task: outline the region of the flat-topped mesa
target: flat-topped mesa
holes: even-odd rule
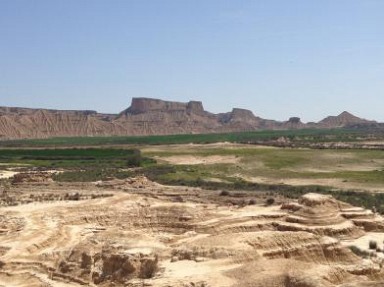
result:
[[[246,109],[238,108],[233,108],[231,114],[233,119],[246,119],[244,120],[254,119],[255,117],[252,111]]]
[[[290,117],[288,121],[288,123],[293,124],[302,124],[300,117]]]
[[[224,123],[243,122],[247,122],[256,120],[256,118],[252,112],[252,111],[245,109],[237,108],[233,108],[231,112],[223,114],[221,114],[221,122]]]
[[[202,102],[200,101],[189,101],[187,104],[187,111],[192,113],[199,114],[200,114],[205,112],[203,106]]]
[[[203,107],[202,102],[196,101],[191,101],[187,103],[176,102],[170,101],[164,101],[159,99],[145,98],[132,98],[131,106],[123,113],[137,114],[149,112],[154,111],[171,112],[176,111],[186,111],[196,113],[200,113],[204,111]]]
[[[287,122],[283,122],[282,126],[289,129],[297,129],[304,128],[306,126],[303,122],[302,124],[300,117],[290,117]]]

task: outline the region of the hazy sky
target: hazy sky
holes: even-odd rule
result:
[[[16,106],[67,109],[87,109],[117,113],[129,106],[132,97],[151,97],[177,101],[202,100],[207,111],[226,112],[233,107],[248,108],[260,117],[284,120],[291,116],[300,116],[303,121],[316,121],[328,115],[336,115],[345,110],[362,117],[384,121],[384,0],[378,0],[164,0],[0,0],[0,106]]]

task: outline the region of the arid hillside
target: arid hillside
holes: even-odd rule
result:
[[[193,101],[186,103],[172,102],[155,99],[143,98],[133,98],[130,107],[118,114],[102,114],[95,111],[74,111],[20,108],[0,107],[0,139],[46,138],[51,137],[78,136],[112,136],[145,135],[183,134],[200,133],[215,133],[228,132],[251,131],[263,129],[288,129],[311,128],[333,128],[356,124],[366,124],[374,122],[358,118],[348,113],[344,112],[338,116],[329,117],[317,123],[302,123],[299,117],[292,117],[284,122],[263,119],[254,115],[250,110],[235,108],[230,112],[226,113],[215,114],[205,111],[201,102]]]

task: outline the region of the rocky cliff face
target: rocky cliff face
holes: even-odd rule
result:
[[[196,101],[191,101],[187,103],[174,102],[148,98],[133,98],[130,107],[116,115],[98,113],[90,110],[78,111],[0,107],[0,139],[43,138],[65,136],[101,136],[148,135],[227,132],[250,131],[262,129],[293,129],[311,127],[329,128],[340,127],[348,125],[374,123],[354,116],[346,112],[336,117],[329,117],[317,123],[303,124],[298,117],[293,117],[284,123],[271,120],[266,120],[256,116],[251,111],[244,109],[234,108],[231,112],[219,114],[213,114],[204,110],[202,102]]]

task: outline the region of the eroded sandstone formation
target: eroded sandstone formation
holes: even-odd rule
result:
[[[365,227],[359,220],[373,219],[379,223],[382,217],[370,211],[353,207],[328,196],[316,194],[303,195],[298,201],[267,206],[255,204],[250,205],[234,204],[228,205],[219,192],[202,190],[198,188],[169,187],[156,184],[143,177],[126,180],[114,180],[96,183],[51,183],[44,185],[21,182],[12,187],[7,196],[21,197],[33,194],[29,203],[22,202],[17,206],[3,207],[0,211],[1,226],[0,239],[0,286],[50,286],[54,287],[95,286],[154,286],[158,287],[213,286],[230,287],[243,286],[309,287],[384,286],[384,279],[382,250],[371,250],[356,254],[356,248],[368,248],[368,244],[356,247],[360,240],[371,235],[370,227]],[[38,201],[39,194],[57,194],[48,201]],[[80,194],[76,201],[62,196],[66,194]],[[380,236],[379,231],[371,236]]]
[[[85,282],[91,282],[98,285],[111,284],[112,281],[115,284],[126,284],[134,278],[148,279],[153,277],[158,270],[158,256],[155,254],[147,254],[140,252],[131,252],[118,247],[97,245],[94,241],[89,241],[78,246],[73,247],[70,251],[66,251],[59,255],[57,263],[57,268],[53,272],[51,277],[64,277],[67,275]]]
[[[291,211],[287,217],[285,222],[279,224],[279,229],[282,230],[305,231],[322,235],[337,237],[357,237],[362,235],[362,230],[352,222],[343,217],[341,212],[340,203],[329,195],[325,195],[310,193],[301,197],[297,205],[287,206],[283,206],[283,208],[290,209]]]

